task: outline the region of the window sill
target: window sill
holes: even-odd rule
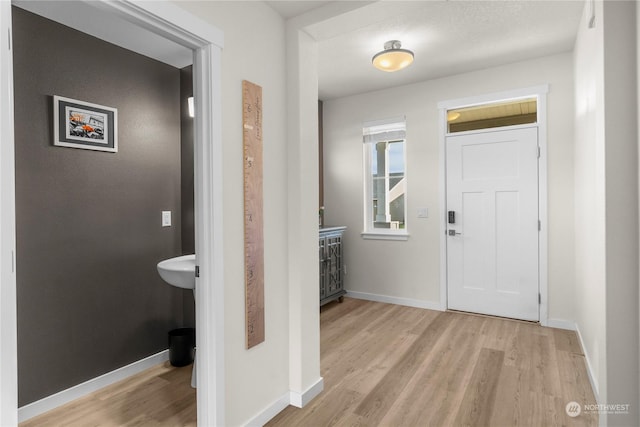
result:
[[[407,241],[410,235],[406,232],[373,232],[365,231],[361,233],[361,237],[366,240],[382,240],[403,241]]]

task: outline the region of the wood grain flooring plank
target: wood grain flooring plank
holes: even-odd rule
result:
[[[510,341],[510,338],[513,337],[518,324],[516,321],[493,318],[486,318],[485,326],[482,331],[483,335],[485,336],[484,347],[507,352]]]
[[[346,317],[356,318],[372,309],[376,305],[373,303],[365,300],[345,299],[343,303],[338,303],[336,300],[320,308],[320,321],[321,329],[328,333],[333,325],[339,325],[342,319]]]
[[[584,360],[584,356],[566,351],[558,351],[556,355],[558,363],[556,369],[561,381],[562,394],[570,398],[570,401],[575,401],[581,403],[595,403],[594,395],[592,393],[588,377],[586,374],[586,368]]]
[[[505,354],[505,358],[504,362],[505,366],[517,366],[522,358],[531,352],[527,353],[525,346],[526,346],[526,340],[524,343],[522,337],[521,337],[519,324],[515,329],[514,333],[508,340],[506,344]]]
[[[530,378],[530,391],[540,393],[553,397],[560,396],[562,392],[559,377],[557,373],[557,364],[556,353],[553,346],[553,338],[539,334],[533,334],[534,346],[534,350],[532,354],[532,368]]]
[[[290,426],[299,425],[298,421],[301,417],[305,416],[307,411],[306,407],[303,409],[299,408],[289,405],[283,410],[270,420],[264,427],[273,426]]]
[[[432,312],[425,316],[424,310],[406,310],[396,306],[382,316],[382,321],[362,327],[362,332],[353,336],[349,341],[343,344],[341,351],[334,351],[333,357],[323,358],[322,363],[322,372],[325,382],[325,390],[330,392],[333,387],[344,388],[361,393],[368,393],[391,366],[413,343],[418,336],[409,331],[424,330],[429,324],[423,320],[435,317]]]
[[[491,349],[485,348],[481,351],[476,363],[470,383],[468,384],[454,424],[460,426],[487,426],[489,424],[496,401],[498,381],[503,366],[504,352]]]
[[[304,408],[288,407],[267,424],[271,427],[375,426],[400,427],[483,425],[492,427],[531,426],[598,426],[598,414],[584,413],[574,419],[566,416],[566,402],[595,403],[580,345],[574,333],[512,320],[458,313],[446,313],[345,298],[344,303],[329,304],[321,309],[321,371],[325,385],[324,391]],[[152,427],[196,426],[196,405],[195,390],[190,388],[191,367],[173,368],[167,362],[21,424],[21,427],[43,426],[98,427],[129,426]]]
[[[160,409],[152,412],[152,418],[157,421],[160,422],[179,418],[179,415],[184,413],[187,409],[191,408],[192,410],[196,408],[193,396],[185,395],[181,398],[175,398],[166,402],[166,405]],[[197,421],[194,418],[193,421]]]
[[[464,328],[465,320],[461,318],[452,319],[447,340],[440,340],[436,343],[427,357],[418,368],[392,406],[381,421],[380,425],[444,425],[448,408],[456,405],[462,397],[458,390],[464,380],[467,359],[475,360],[468,345],[474,342],[470,339],[472,332]]]
[[[381,347],[379,351],[373,351],[378,354],[367,363],[354,365],[355,369],[351,370],[348,374],[341,378],[335,386],[339,388],[344,388],[356,391],[363,396],[368,395],[398,361],[402,358],[415,342],[418,337],[411,334],[402,334],[391,341],[385,346]]]
[[[562,389],[562,398],[560,403],[564,402],[563,408],[570,402],[576,402],[582,407],[589,404],[595,404],[596,402],[586,370],[586,366],[584,356],[573,352],[565,351],[557,351],[558,368],[558,374],[560,378]],[[587,413],[582,413],[571,420],[583,423],[582,425],[596,425],[598,420],[597,414]]]
[[[559,426],[567,424],[562,422],[562,419],[559,413],[560,409],[564,414],[564,407],[560,408],[557,407],[556,398],[542,393],[529,392],[528,397],[529,403],[529,411],[527,418],[529,425]]]
[[[325,353],[331,353],[334,348],[350,347],[346,343],[363,333],[367,329],[374,329],[379,326],[383,326],[393,317],[393,313],[398,311],[396,307],[389,305],[380,306],[378,305],[371,305],[361,313],[349,314],[345,316],[344,321],[337,325],[327,326],[321,334],[321,359]]]
[[[342,419],[351,413],[350,409],[363,398],[360,394],[352,390],[340,387],[336,389],[336,392],[322,397],[317,404],[313,406],[301,417],[292,425],[309,426],[317,425],[318,426],[333,426],[342,424]],[[322,408],[331,407],[333,411],[327,411]]]
[[[400,316],[397,314],[403,311],[399,306],[395,306],[391,311],[387,312],[381,317],[382,321],[368,326],[361,325],[361,332],[352,336],[348,341],[343,343],[339,348],[322,358],[321,363],[321,373],[325,380],[325,386],[330,387],[339,382],[344,377],[352,373],[361,366],[367,366],[374,362],[382,354],[388,353],[390,343],[398,337],[406,337],[402,339],[411,339],[410,331],[416,329],[416,321],[425,318],[421,316],[415,317]],[[422,331],[430,324],[425,322],[421,325]]]
[[[495,403],[489,425],[494,426],[508,426],[517,427],[530,425],[528,419],[528,415],[530,408],[528,384],[524,380],[522,371],[512,366],[506,365],[502,367],[498,382]]]
[[[437,315],[407,352],[403,356],[389,371],[357,407],[354,413],[364,418],[369,423],[375,423],[384,416],[417,368],[427,356],[433,346],[442,336],[444,332],[449,326],[454,315],[444,312]]]
[[[343,300],[343,304],[337,301],[333,301],[325,305],[320,308],[320,323],[322,327],[330,323],[334,323],[346,315],[353,312],[358,309],[369,306],[369,301],[350,298]]]
[[[344,377],[360,367],[367,366],[382,353],[390,342],[382,340],[377,340],[374,334],[364,332],[345,344],[340,350],[335,352],[332,356],[321,360],[321,374],[325,380],[325,383],[329,386],[336,384]]]
[[[418,317],[411,320],[415,322],[413,327],[407,331],[410,333],[416,335],[420,335],[429,324],[438,316],[439,312],[431,310],[415,309],[421,311],[418,311]]]
[[[136,425],[155,425],[156,421],[165,426],[184,425],[196,426],[196,405],[195,390],[190,387],[191,366],[179,368],[172,367],[166,362],[81,398],[20,424],[21,427],[63,426],[76,427],[106,427]],[[185,405],[177,407],[172,402],[186,400],[191,406],[188,410],[188,415],[182,416],[186,421],[175,424],[174,414],[178,414]]]
[[[581,355],[584,355],[577,336],[574,331],[565,330],[553,328],[552,330],[553,332],[555,348],[559,351],[564,351]]]
[[[487,338],[480,333],[485,324],[486,319],[480,322],[468,316],[458,327],[462,328],[461,341],[450,348],[451,356],[445,359],[449,363],[445,363],[434,378],[437,379],[436,386],[430,388],[430,394],[425,397],[425,401],[430,402],[434,409],[422,414],[422,418],[430,425],[435,426],[450,425],[454,422],[457,411],[463,401],[467,385],[471,382],[475,369],[475,362],[480,356]]]
[[[161,376],[172,368],[164,364],[160,364],[140,373],[139,373],[128,378],[126,383],[123,383],[121,387],[107,387],[97,391],[92,395],[94,399],[104,400],[116,398],[118,395],[125,394],[140,387],[145,387],[145,384],[157,382],[162,380]]]

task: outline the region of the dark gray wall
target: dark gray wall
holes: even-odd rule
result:
[[[194,133],[193,118],[190,117],[188,111],[188,98],[193,96],[192,65],[181,69],[180,74],[181,124],[181,182],[182,250],[182,254],[191,254],[195,253],[194,211]],[[187,294],[184,299],[184,316],[183,320],[185,326],[195,327],[195,309],[193,297]]]
[[[17,8],[13,8],[16,145],[16,162],[19,400],[21,406],[77,384],[167,348],[167,331],[182,325],[184,292],[163,282],[156,271],[156,262],[181,254],[180,113],[180,70],[122,49]],[[118,108],[119,153],[111,153],[52,146],[52,98],[53,94]],[[161,228],[161,210],[172,210],[174,227]]]

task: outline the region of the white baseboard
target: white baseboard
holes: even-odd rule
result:
[[[262,427],[267,423],[274,417],[283,410],[290,404],[290,392],[287,392],[281,397],[245,424],[246,427]]]
[[[562,319],[547,319],[546,323],[541,322],[542,326],[544,326],[554,328],[576,331],[576,326],[575,322]]]
[[[302,393],[291,391],[286,393],[260,413],[258,414],[245,424],[246,427],[262,427],[289,405],[295,406],[299,408],[303,407],[323,391],[324,385],[322,376],[315,383]]]
[[[588,352],[586,351],[586,347],[582,335],[576,322],[560,319],[548,319],[545,326],[555,328],[570,330],[575,331],[579,341],[580,346],[584,354],[588,377],[597,402],[600,402],[599,398],[598,383],[594,374],[594,373]]]
[[[143,371],[151,367],[169,360],[169,351],[165,350],[140,360],[77,385],[37,401],[24,406],[18,409],[18,416],[19,422],[22,422],[51,410],[96,391],[107,386]]]
[[[324,387],[323,379],[321,376],[315,383],[302,393],[290,391],[290,404],[299,408],[303,407],[309,402],[323,391]]]
[[[588,352],[587,353],[586,348],[579,326],[575,323],[575,330],[579,340],[582,349],[584,354],[587,368],[587,372],[596,401],[596,403],[600,403],[598,383],[593,371],[592,366]],[[600,417],[602,421],[603,417]]]
[[[429,301],[383,295],[347,290],[347,297],[378,302],[388,303],[393,304],[426,309],[440,311],[444,311],[440,302]]]

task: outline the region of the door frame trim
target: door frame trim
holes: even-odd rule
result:
[[[548,205],[547,136],[547,95],[549,91],[549,83],[536,86],[443,101],[438,103],[439,143],[439,173],[440,237],[440,306],[443,311],[448,309],[447,292],[447,240],[446,235],[447,229],[446,200],[446,138],[450,135],[447,131],[447,110],[536,96],[538,102],[537,109],[538,119],[536,124],[526,126],[534,126],[538,128],[538,144],[540,148],[540,155],[538,163],[538,195],[539,217],[541,224],[538,253],[539,261],[539,290],[540,294],[539,317],[540,325],[548,326]],[[500,130],[520,127],[508,126],[493,129]],[[468,134],[477,132],[464,132]]]

